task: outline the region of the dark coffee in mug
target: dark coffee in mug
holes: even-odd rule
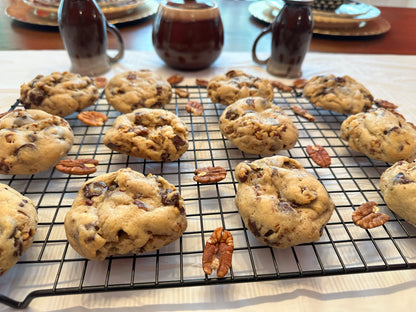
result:
[[[152,38],[154,47],[156,52],[160,58],[173,68],[193,70],[200,69],[207,67],[218,58],[222,50],[224,38],[222,21],[217,7],[208,5],[203,3],[195,3],[191,1],[191,5],[172,3],[161,4],[154,21]]]

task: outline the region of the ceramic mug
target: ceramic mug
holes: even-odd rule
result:
[[[124,53],[124,42],[120,33],[116,27],[108,22],[97,4],[94,0],[61,0],[58,12],[58,19],[60,34],[71,61],[71,67],[69,71],[83,75],[94,76],[105,73],[111,68],[111,64],[115,63],[123,57]],[[107,55],[107,31],[111,33],[117,38],[118,46],[118,51],[114,57]]]
[[[294,78],[300,77],[302,73],[301,68],[305,56],[308,51],[313,32],[313,22],[311,6],[313,2],[312,0],[286,0],[284,6],[274,20],[272,24],[261,32],[255,40],[252,49],[252,57],[255,63],[267,65],[267,70],[270,74],[281,77]],[[261,60],[257,57],[256,50],[257,44],[261,37],[270,32],[272,33],[271,52],[271,56],[265,60]]]
[[[179,1],[174,1],[160,2],[154,21],[152,33],[152,39],[154,48],[159,57],[169,66],[177,69],[188,70],[195,70],[205,68],[211,65],[220,56],[224,41],[223,25],[218,7],[214,2],[209,1],[199,2],[191,0]]]

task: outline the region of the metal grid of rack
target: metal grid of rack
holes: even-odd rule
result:
[[[389,164],[370,159],[359,153],[353,152],[339,137],[339,128],[346,116],[314,107],[296,91],[288,93],[276,92],[274,102],[285,110],[299,130],[299,138],[295,148],[278,153],[296,159],[324,185],[337,206],[319,241],[280,250],[263,245],[245,228],[234,204],[237,183],[233,175],[234,168],[240,161],[257,159],[261,156],[243,153],[221,135],[217,123],[224,108],[221,104],[213,104],[206,94],[206,89],[196,86],[183,86],[190,94],[187,100],[175,96],[165,108],[175,113],[189,126],[189,149],[179,160],[172,162],[156,162],[128,156],[109,150],[102,142],[104,134],[120,113],[112,109],[103,96],[90,109],[105,113],[110,118],[103,127],[90,127],[78,120],[75,114],[66,117],[74,132],[75,142],[67,158],[93,158],[99,160],[97,172],[90,176],[70,176],[53,169],[31,176],[0,176],[0,182],[9,185],[31,199],[37,207],[39,222],[34,242],[15,266],[0,279],[0,302],[15,308],[25,308],[35,297],[139,289],[177,287],[271,280],[416,268],[416,229],[397,216],[386,207],[378,187],[379,177]],[[132,254],[111,257],[102,262],[90,261],[79,256],[67,242],[63,225],[64,217],[80,187],[88,178],[127,167],[146,174],[160,175],[177,187],[185,200],[188,228],[179,240],[154,252],[137,255]],[[201,267],[203,248],[213,229],[223,226],[233,234],[235,247],[230,272],[223,279],[205,275]],[[380,211],[389,215],[391,219],[382,226],[367,231],[352,224],[351,214],[361,203],[372,200],[378,203]],[[192,178],[195,167],[221,166],[227,169],[227,179],[208,185],[197,184]],[[322,145],[330,154],[333,162],[329,168],[319,168],[306,154],[306,145]],[[189,98],[203,103],[204,111],[203,116],[194,116],[186,112],[185,105]],[[298,104],[316,117],[316,122],[309,122],[290,111],[290,104]]]

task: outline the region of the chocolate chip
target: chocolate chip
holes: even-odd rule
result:
[[[33,89],[31,93],[30,91],[29,97],[29,101],[34,105],[37,106],[41,105],[41,104],[45,97],[46,93],[44,90],[40,89]]]
[[[91,199],[92,197],[99,196],[105,192],[106,192],[107,188],[107,185],[103,182],[90,182],[83,187],[84,196],[87,198]]]
[[[149,129],[146,127],[139,125],[134,127],[133,126],[132,133],[133,131],[136,135],[140,136],[145,137],[149,134]]]
[[[10,170],[10,167],[9,166],[3,158],[1,161],[0,159],[0,172],[5,172],[3,173],[8,174]]]
[[[253,219],[249,218],[248,220],[248,224],[247,225],[249,229],[253,234],[254,236],[259,237],[261,236],[259,235],[261,235],[256,223]]]
[[[336,77],[335,80],[336,83],[340,84],[344,84],[346,82],[345,78],[341,77]]]
[[[166,205],[172,205],[178,208],[180,207],[179,200],[180,200],[180,196],[179,193],[174,191],[170,189],[166,189],[161,195],[161,199],[163,204]]]
[[[148,209],[145,203],[142,201],[136,199],[136,200],[133,201],[134,204],[139,208],[143,210],[148,211]]]
[[[276,233],[274,231],[270,230],[265,233],[265,237],[267,237],[273,234],[274,233]]]
[[[181,136],[175,135],[172,139],[172,141],[177,151],[178,149],[179,151],[180,147],[181,147],[185,145],[186,143],[187,142],[180,137]]]
[[[238,118],[239,116],[239,114],[235,112],[231,109],[229,109],[226,113],[225,118],[229,120],[234,120]]]
[[[404,174],[405,173],[400,172],[395,176],[393,180],[393,184],[407,184],[415,182],[413,181],[408,179]]]
[[[254,99],[252,98],[247,98],[246,103],[247,104],[250,106],[254,106]]]
[[[132,73],[129,73],[126,77],[127,80],[135,80],[137,78],[136,74]]]
[[[34,134],[29,134],[28,133],[27,138],[30,142],[34,142],[37,141],[37,136]]]
[[[397,126],[391,128],[387,130],[386,129],[383,133],[385,134],[383,135],[387,135],[392,132],[396,130],[401,129]]]
[[[31,143],[27,143],[20,146],[20,147],[15,150],[14,155],[16,156],[24,149],[28,149],[37,150],[37,146],[35,144]]]
[[[84,227],[87,231],[92,229],[96,231],[100,230],[99,229],[99,228],[96,224],[90,223],[86,224],[85,223]]]
[[[282,212],[289,213],[293,212],[294,210],[291,205],[288,202],[282,201],[280,202],[279,202],[278,206],[278,210]]]

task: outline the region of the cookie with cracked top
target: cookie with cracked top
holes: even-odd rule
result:
[[[105,88],[105,95],[108,102],[111,105],[117,110],[123,113],[129,113],[139,108],[161,108],[170,102],[172,95],[172,90],[171,86],[166,79],[164,79],[152,71],[145,69],[132,71],[127,71],[116,75],[110,79]]]
[[[341,125],[340,138],[348,142],[350,148],[355,151],[361,152],[372,159],[393,163],[401,160],[412,161],[416,158],[416,129],[402,117],[383,108],[378,108],[373,110],[349,116]]]
[[[298,137],[298,130],[291,120],[289,116],[286,115],[282,109],[268,100],[260,97],[250,97],[241,99],[226,107],[220,117],[219,123],[219,127],[223,135],[237,146],[241,151],[249,153],[268,155],[272,155],[282,150],[287,150],[291,148],[296,144]]]
[[[128,114],[118,116],[111,128],[105,133],[104,140],[104,144],[111,149],[127,155],[148,159],[155,161],[173,161],[178,159],[188,150],[188,130],[186,124],[177,116],[171,112],[163,109],[156,109],[140,108]]]
[[[0,118],[0,159],[0,174],[35,174],[46,170],[56,165],[59,160],[66,155],[71,148],[73,144],[74,137],[73,132],[69,124],[64,118],[56,116],[40,110],[27,110],[13,111]]]
[[[38,218],[34,204],[30,199],[24,196],[14,189],[7,185],[0,183],[0,276],[14,266],[25,251],[32,245],[37,228]]]
[[[374,102],[374,98],[368,89],[351,77],[347,75],[341,77],[333,75],[322,75],[311,78],[306,84],[303,90],[303,95],[313,104],[318,107],[348,115],[357,113],[369,110],[372,106]]]
[[[93,81],[90,77],[80,75],[68,72],[54,72],[49,75],[38,75],[33,80],[20,86],[20,101],[26,109],[39,109],[56,116],[64,117],[81,110],[93,104],[99,97],[99,92]]]
[[[256,238],[267,245],[278,248],[286,248],[300,244],[318,241],[323,233],[323,229],[332,215],[334,208],[334,204],[322,184],[311,174],[302,167],[300,163],[293,159],[283,156],[273,156],[250,162],[243,162],[237,165],[235,171],[235,177],[238,182],[238,187],[235,201],[236,205],[245,225]]]
[[[224,105],[229,105],[240,99],[247,97],[262,97],[271,101],[274,97],[274,91],[271,82],[267,79],[260,78],[249,74],[247,74],[240,70],[231,70],[224,74],[216,75],[208,82],[207,89],[208,95],[213,103],[220,103]]]
[[[186,229],[187,224],[184,201],[180,194],[173,185],[160,176],[154,176],[150,174],[146,176],[129,168],[125,168],[111,173],[101,175],[85,182],[81,187],[74,200],[71,208],[65,216],[64,225],[67,238],[70,244],[81,256],[93,260],[103,260],[107,257],[114,255],[133,253],[139,254],[156,250],[171,243],[180,238]]]
[[[416,162],[399,161],[394,164],[383,172],[380,178],[380,190],[387,206],[399,216],[411,224],[416,227],[416,204],[415,200],[416,188]]]

